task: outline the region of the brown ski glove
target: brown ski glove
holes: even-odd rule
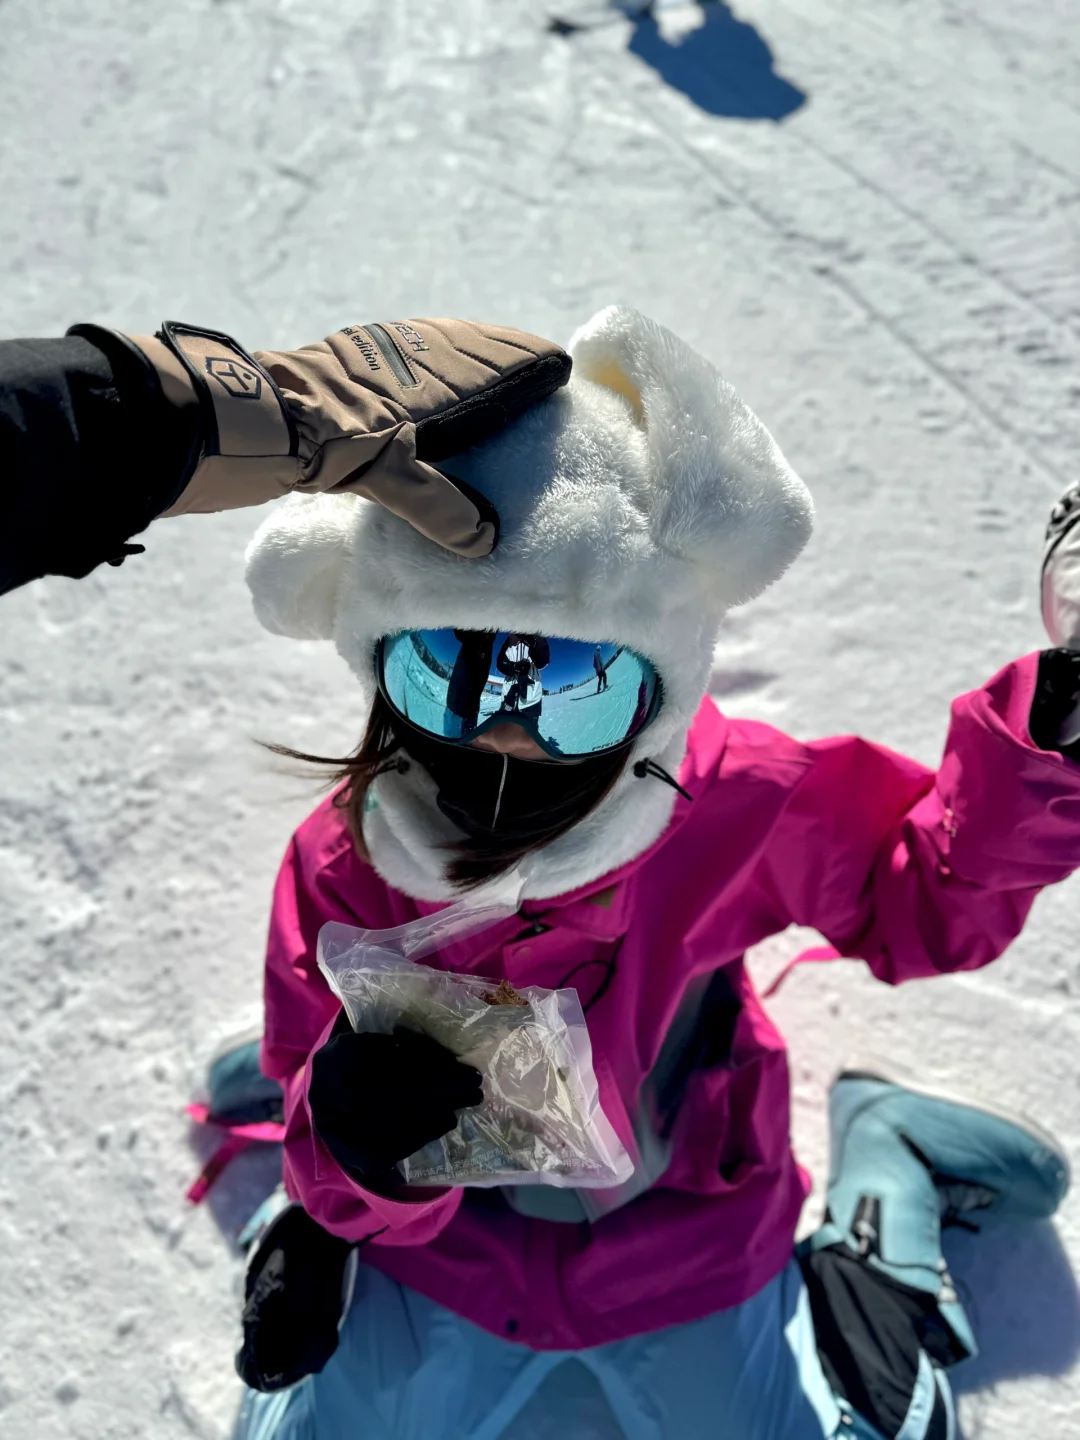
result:
[[[203,438],[199,459],[182,493],[164,515],[217,511],[259,504],[290,492],[355,492],[374,500],[444,547],[468,558],[487,555],[497,541],[498,517],[482,496],[442,475],[433,465],[484,439],[569,380],[571,358],[553,343],[517,330],[453,319],[423,319],[346,327],[320,342],[289,352],[262,351],[249,355],[229,335],[168,321],[154,337],[124,336],[154,367],[167,398],[175,404],[200,406]]]

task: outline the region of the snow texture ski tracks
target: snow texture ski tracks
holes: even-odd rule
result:
[[[1075,472],[1080,406],[1080,40],[1069,0],[735,0],[733,16],[770,48],[772,72],[807,98],[777,125],[702,109],[630,49],[632,22],[555,36],[536,1],[186,0],[154,8],[129,0],[5,0],[0,38],[0,243],[5,264],[0,334],[55,334],[80,317],[140,330],[171,314],[231,331],[252,347],[306,343],[345,323],[409,313],[464,313],[563,337],[600,305],[620,299],[658,317],[715,360],[762,416],[815,493],[819,525],[808,553],[776,589],[726,622],[712,689],[722,704],[808,736],[856,730],[934,762],[954,695],[1043,641],[1035,604],[1038,546],[1050,501]],[[201,1160],[180,1114],[216,1041],[258,1013],[262,942],[275,862],[314,793],[261,758],[252,736],[333,754],[356,743],[362,724],[344,666],[321,648],[276,640],[255,627],[239,570],[253,515],[176,520],[149,532],[149,554],[80,584],[54,580],[0,602],[0,1260],[0,1433],[15,1440],[225,1437],[234,1405],[239,1266],[229,1242],[260,1177],[247,1159],[200,1211],[181,1199]],[[1040,899],[1025,935],[990,972],[888,991],[846,963],[797,970],[770,1004],[791,1044],[797,1148],[820,1184],[825,1172],[824,1085],[848,1051],[871,1048],[953,1084],[991,1091],[1050,1125],[1080,1161],[1080,973],[1076,937],[1080,887],[1072,881]],[[984,1355],[957,1375],[967,1440],[1028,1434],[1070,1440],[1080,1402],[1080,1307],[1071,1268],[1080,1260],[1080,1198],[1070,1197],[1056,1225],[962,1241],[953,1268],[971,1293]],[[763,979],[816,937],[790,934],[751,957]],[[660,36],[684,37],[701,15],[679,6],[659,14]]]
[[[790,124],[729,141],[701,116],[686,117],[686,101],[668,91],[641,97],[643,108],[676,150],[700,167],[726,196],[745,206],[761,223],[806,252],[804,263],[837,287],[922,364],[1017,446],[1019,453],[1060,489],[1069,482],[1080,436],[1080,404],[1075,380],[1080,367],[1080,298],[1066,323],[922,218],[880,184],[815,140],[812,116],[802,130]],[[605,35],[598,39],[592,54],[614,92],[624,80],[624,60]],[[1003,362],[985,375],[982,359],[985,345],[1005,350]],[[1068,428],[1051,438],[1031,428],[1046,415]],[[854,199],[831,169],[866,193]],[[894,217],[907,221],[908,238],[896,233]],[[903,260],[904,289],[896,285],[897,260]],[[747,158],[769,162],[756,170]],[[790,179],[796,168],[800,177],[797,187]],[[1080,142],[1080,114],[1075,129]]]

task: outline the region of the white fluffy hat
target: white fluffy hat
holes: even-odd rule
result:
[[[448,461],[444,468],[490,497],[502,520],[497,551],[483,560],[465,560],[439,548],[392,514],[353,494],[292,497],[267,516],[249,546],[247,576],[258,618],[269,630],[296,638],[333,640],[368,696],[374,691],[373,646],[381,635],[412,627],[512,629],[628,645],[652,660],[664,683],[664,707],[634,748],[674,772],[683,758],[686,730],[706,689],[716,633],[726,611],[760,593],[785,570],[810,537],[811,498],[766,429],[711,364],[662,327],[626,307],[608,307],[577,331],[570,346],[574,367],[571,383],[492,439]],[[540,898],[580,885],[624,863],[652,843],[669,819],[674,796],[667,786],[635,780],[631,765],[599,809],[536,857],[527,893]],[[373,862],[390,883],[424,899],[450,898],[438,843],[450,837],[421,782],[390,774],[376,782],[377,807],[364,828]]]

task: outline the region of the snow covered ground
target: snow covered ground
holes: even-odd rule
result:
[[[540,0],[170,0],[6,0],[0,8],[0,334],[55,334],[79,318],[146,330],[166,316],[210,324],[257,346],[293,346],[360,319],[431,313],[476,315],[561,337],[614,298],[650,312],[718,362],[774,432],[818,499],[819,527],[808,554],[768,597],[731,618],[718,651],[713,691],[721,704],[809,736],[855,730],[933,762],[943,740],[950,698],[1042,641],[1034,592],[1039,538],[1049,504],[1076,466],[1080,349],[1080,32],[1071,0],[741,0],[690,34],[694,10],[567,35],[547,33]],[[332,750],[355,742],[361,722],[343,664],[322,649],[271,639],[254,624],[239,570],[253,515],[173,521],[151,532],[147,556],[79,583],[53,579],[0,602],[0,1427],[5,1440],[224,1437],[238,1393],[232,1370],[239,1272],[231,1237],[261,1179],[258,1161],[240,1167],[201,1210],[182,1196],[199,1163],[182,1111],[216,1040],[258,1013],[262,937],[276,861],[313,792],[275,770],[251,737]],[[796,971],[772,1005],[793,1049],[797,1145],[818,1175],[824,1163],[823,1087],[838,1060],[867,1048],[1024,1107],[1058,1132],[1080,1163],[1080,884],[1043,896],[1024,936],[989,973],[889,991],[846,963]],[[1070,1439],[1080,1410],[1080,1188],[1053,1225],[971,1239],[954,1249],[985,1349],[957,1378],[967,1440]],[[755,957],[766,978],[806,939],[787,935]]]

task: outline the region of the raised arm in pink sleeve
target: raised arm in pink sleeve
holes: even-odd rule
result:
[[[284,1087],[286,1127],[284,1173],[287,1192],[326,1230],[353,1241],[373,1237],[379,1245],[416,1245],[428,1242],[448,1223],[461,1201],[462,1190],[430,1191],[431,1200],[393,1200],[364,1189],[339,1167],[314,1131],[307,1097],[310,1055],[327,1040],[340,1008],[317,966],[317,937],[323,924],[332,920],[363,927],[395,922],[373,915],[363,919],[352,906],[361,902],[356,883],[364,868],[334,813],[325,804],[296,832],[283,862],[274,891],[265,976],[265,1028],[261,1061],[264,1072]]]
[[[783,823],[784,841],[769,859],[772,880],[794,922],[817,928],[843,955],[864,958],[878,977],[893,984],[911,978],[980,967],[1000,955],[1020,931],[1039,889],[1066,877],[1080,865],[1080,767],[1056,752],[1038,750],[1027,731],[1039,656],[1035,654],[1009,664],[986,685],[955,700],[943,760],[936,774],[890,751],[853,738],[829,740],[808,746],[814,762],[792,797]]]

